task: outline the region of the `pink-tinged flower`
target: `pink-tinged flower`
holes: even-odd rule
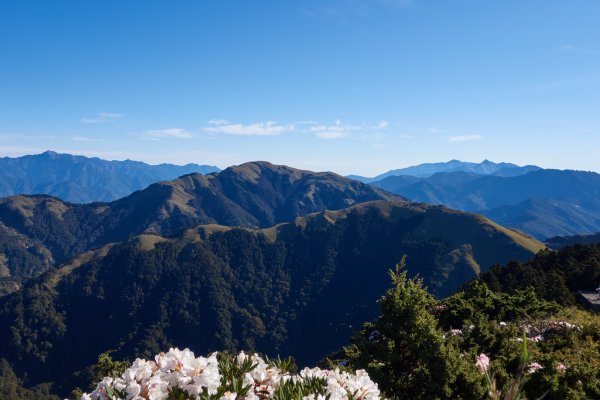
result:
[[[536,372],[541,369],[543,369],[543,366],[536,362],[533,362],[529,364],[529,366],[528,373],[531,374]]]
[[[462,330],[460,329],[451,329],[450,332],[452,336],[457,336],[462,335]]]
[[[558,363],[556,367],[556,370],[559,372],[564,372],[567,368],[564,364],[560,363]]]
[[[488,356],[483,353],[482,353],[477,357],[477,361],[476,364],[477,368],[481,374],[485,374],[489,369],[489,365],[490,361]]]

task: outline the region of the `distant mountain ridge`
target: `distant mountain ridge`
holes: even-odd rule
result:
[[[69,202],[84,203],[99,201],[111,201],[124,197],[153,183],[165,180],[170,180],[189,173],[200,173],[205,174],[221,171],[217,166],[190,164],[182,165],[164,164],[152,165],[137,161],[110,161],[99,159],[47,151],[41,154],[12,158],[6,157],[0,158],[0,197],[24,194],[45,194],[55,196]]]
[[[420,178],[428,178],[435,174],[445,172],[463,172],[483,175],[514,176],[541,169],[541,168],[533,165],[521,166],[506,162],[497,163],[487,160],[482,161],[481,163],[465,162],[457,160],[451,160],[447,162],[426,163],[399,169],[391,170],[371,178],[355,175],[348,175],[349,178],[358,180],[367,183],[376,182],[392,176],[408,176]]]
[[[593,234],[585,235],[563,236],[549,237],[544,243],[550,248],[555,249],[559,249],[568,246],[579,245],[600,244],[600,232]]]
[[[345,178],[333,173],[318,173],[262,162],[252,162],[228,168],[220,173],[205,175],[194,173],[169,181],[159,182],[119,200],[109,203],[74,204],[46,195],[27,196],[23,195],[0,199],[0,249],[5,258],[0,258],[0,277],[12,283],[4,289],[15,288],[13,278],[18,281],[36,276],[53,265],[95,247],[124,240],[132,235],[146,233],[169,235],[199,224],[213,224],[257,228],[269,227],[316,211],[342,209],[357,203],[375,200],[406,201],[401,197],[369,185]]]
[[[562,170],[541,169],[514,176],[482,175],[462,171],[437,173],[427,178],[418,178],[410,176],[389,176],[371,185],[402,195],[412,200],[434,204],[442,204],[455,209],[481,213],[503,225],[515,228],[541,239],[553,236],[565,236],[579,234],[588,234],[600,231],[600,174],[593,172]]]

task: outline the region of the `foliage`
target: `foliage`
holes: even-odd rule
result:
[[[399,399],[481,399],[486,390],[491,399],[499,398],[502,392],[507,399],[528,398],[543,398],[547,400],[600,398],[600,317],[581,310],[565,308],[537,297],[533,289],[517,290],[512,294],[491,291],[484,282],[476,280],[467,285],[460,292],[438,302],[423,288],[422,281],[416,278],[408,279],[405,271],[391,273],[393,284],[380,301],[381,316],[372,323],[367,323],[352,340],[352,345],[346,347],[342,362],[350,368],[365,368],[378,384],[387,397]],[[487,358],[493,375],[484,374],[485,380],[476,371],[478,356]]]
[[[22,290],[0,300],[0,353],[9,360],[18,375],[28,374],[30,383],[55,382],[65,396],[76,386],[86,389],[93,374],[86,372],[101,353],[113,348],[116,359],[132,359],[138,356],[148,357],[170,347],[193,348],[201,352],[220,350],[259,350],[270,355],[294,355],[300,365],[312,364],[347,343],[356,328],[377,316],[377,300],[389,286],[386,268],[406,253],[417,266],[410,274],[419,273],[426,283],[442,293],[459,286],[475,273],[471,266],[450,256],[454,231],[444,237],[416,234],[418,226],[443,222],[448,226],[457,222],[471,231],[474,238],[481,236],[478,248],[501,253],[503,257],[527,252],[513,244],[509,246],[497,238],[490,239],[477,218],[443,209],[417,205],[411,208],[396,204],[376,203],[341,212],[314,215],[304,220],[263,231],[227,229],[202,237],[193,230],[174,237],[141,236],[95,253],[101,255],[73,260],[66,267],[30,283]],[[336,217],[335,224],[326,219]]]
[[[49,394],[50,387],[47,385],[40,385],[36,387],[27,389],[22,387],[23,382],[16,376],[5,359],[0,359],[0,399],[21,400],[60,400],[59,397]]]
[[[571,308],[563,308],[538,298],[533,290],[517,291],[513,295],[493,292],[482,281],[475,281],[456,294],[438,304],[435,312],[441,327],[462,352],[485,353],[491,360],[490,367],[494,372],[498,391],[509,392],[516,378],[522,385],[523,394],[528,398],[544,397],[551,400],[600,398],[600,317],[584,311]],[[529,359],[524,375],[522,371],[522,349],[526,340]]]
[[[436,302],[423,286],[420,279],[408,279],[406,272],[401,270],[404,266],[404,259],[395,272],[390,273],[394,287],[386,292],[380,302],[381,316],[372,324],[367,324],[364,328],[353,340],[353,344],[344,350],[352,368],[365,368],[388,397],[399,399],[433,399],[480,398],[483,393],[483,385],[469,357],[462,356],[454,344],[446,340],[443,333],[439,328],[435,317],[430,311]]]
[[[538,253],[533,260],[523,263],[514,260],[504,267],[495,266],[489,271],[482,274],[481,278],[492,290],[513,293],[517,290],[532,287],[538,296],[545,299],[555,301],[563,305],[576,305],[576,291],[581,290],[595,290],[600,284],[600,243],[584,245],[576,244],[571,246],[567,246],[556,251],[546,250]]]

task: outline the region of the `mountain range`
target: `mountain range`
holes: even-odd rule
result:
[[[532,165],[523,166],[523,167],[510,163],[496,163],[486,160],[480,163],[465,162],[457,160],[451,160],[447,162],[429,163],[421,164],[404,168],[391,170],[374,177],[369,178],[357,175],[350,175],[349,178],[368,183],[376,182],[392,176],[408,176],[420,178],[428,178],[437,173],[450,172],[463,172],[481,175],[510,176],[515,176],[540,169],[542,168]]]
[[[20,195],[0,199],[0,280],[3,292],[16,289],[21,281],[36,276],[55,265],[90,249],[126,239],[132,235],[143,233],[170,235],[199,224],[218,224],[254,228],[264,228],[317,211],[342,209],[356,203],[375,200],[387,200],[404,201],[401,197],[371,186],[330,173],[315,173],[262,162],[255,162],[229,168],[217,174],[204,175],[196,173],[185,175],[175,180],[156,183],[117,201],[106,203],[74,204],[46,195]]]
[[[439,172],[425,178],[406,175],[400,176],[390,176],[370,184],[403,196],[411,200],[433,204],[441,204],[455,209],[481,213],[503,225],[520,230],[541,240],[554,236],[566,236],[580,234],[590,234],[600,231],[600,173],[566,170],[539,169],[513,176],[483,175],[465,171],[447,172]]]
[[[443,205],[460,210],[481,213],[501,224],[519,230],[540,240],[555,236],[590,234],[600,231],[600,202],[595,195],[598,191],[599,174],[580,171],[545,170],[533,165],[521,166],[510,163],[495,163],[488,160],[478,163],[451,160],[447,162],[427,163],[389,171],[372,178],[352,175],[347,178],[365,182],[414,201]],[[218,167],[193,164],[181,166],[168,164],[152,165],[134,161],[109,161],[48,151],[42,154],[11,158],[0,158],[0,196],[27,194],[44,194],[57,197],[69,203],[114,202],[159,181],[169,181],[190,173],[213,174],[219,171]],[[266,226],[275,220],[271,217],[266,218],[262,225],[252,216],[245,214],[246,221],[221,221],[227,224]],[[247,201],[236,195],[224,208],[234,207]],[[0,276],[6,276],[6,270],[0,256]],[[268,177],[260,183],[269,186]],[[272,186],[272,193],[278,192],[278,187]],[[245,212],[237,213],[239,219]],[[214,208],[212,213],[220,213]]]
[[[228,349],[260,350],[270,355],[293,355],[301,365],[312,363],[339,349],[362,323],[377,318],[377,301],[389,285],[388,270],[407,255],[410,276],[420,275],[432,294],[442,297],[451,294],[469,280],[497,265],[514,260],[526,261],[545,248],[544,244],[515,230],[508,229],[479,214],[454,210],[444,206],[410,202],[401,195],[329,172],[312,172],[261,161],[247,163],[209,174],[192,173],[156,183],[112,202],[72,203],[46,194],[9,196],[0,200],[0,355],[20,377],[27,376],[29,386],[51,381],[55,392],[65,396],[74,386],[89,387],[93,376],[91,368],[99,354],[113,349],[116,359],[147,357],[172,346],[193,348],[199,353]],[[458,185],[470,183],[472,174],[445,173]],[[413,186],[426,178],[411,177]]]
[[[110,161],[48,151],[41,154],[12,158],[6,157],[0,158],[0,196],[8,196],[20,194],[46,194],[58,197],[69,202],[84,203],[98,201],[111,201],[124,197],[153,183],[164,180],[171,180],[188,173],[200,173],[204,174],[221,171],[217,167],[208,165],[187,164],[182,166],[170,164],[151,165],[141,162],[128,160],[124,161]]]

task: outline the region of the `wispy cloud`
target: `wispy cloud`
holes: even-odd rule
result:
[[[428,130],[429,132],[435,134],[442,134],[446,132],[444,129],[441,129],[437,127],[433,126],[432,126],[428,128]]]
[[[388,135],[387,131],[390,125],[389,121],[382,120],[374,124],[364,123],[356,125],[342,123],[342,120],[336,119],[334,124],[324,124],[314,123],[307,131],[322,139],[335,139],[347,137],[351,137],[358,139],[379,140]]]
[[[169,129],[155,130],[150,130],[143,133],[143,137],[150,139],[172,138],[181,139],[189,139],[194,137],[193,133],[184,129],[178,128],[167,128]]]
[[[481,140],[483,137],[480,135],[461,135],[457,136],[453,136],[449,138],[449,142],[454,143],[460,143],[464,142]]]
[[[51,135],[33,135],[13,134],[9,133],[7,134],[0,134],[0,140],[5,140],[9,141],[20,140],[18,141],[25,140],[29,140],[27,141],[36,140],[51,139],[55,137]]]
[[[126,114],[113,113],[101,112],[95,116],[82,118],[80,121],[87,124],[94,124],[112,122],[120,120],[126,117]]]
[[[342,123],[341,119],[336,119],[333,124],[324,123],[314,120],[299,120],[292,123],[281,123],[273,121],[260,122],[249,124],[236,123],[222,119],[213,119],[208,121],[208,126],[203,128],[203,132],[248,136],[276,136],[288,132],[310,133],[321,139],[337,139],[346,137],[353,133],[353,137],[357,139],[366,139],[377,140],[386,136],[391,125],[387,120],[381,120],[376,123],[364,123],[356,125]]]
[[[595,55],[600,54],[600,50],[596,49],[581,47],[574,46],[565,44],[560,47],[561,51],[578,53],[582,54],[586,54]]]
[[[83,136],[76,135],[71,137],[71,139],[75,141],[86,142],[103,142],[107,141],[105,139],[89,137],[87,136]]]
[[[214,126],[202,128],[206,132],[227,134],[230,135],[253,136],[276,136],[286,132],[293,131],[294,129],[294,124],[280,124],[274,121],[260,122],[246,125],[237,123],[231,123],[228,121],[223,122],[223,120],[212,120],[208,123]]]
[[[319,138],[324,139],[336,139],[344,137],[346,133],[347,127],[343,126],[338,118],[334,125],[319,125],[311,127],[309,130],[313,133]]]
[[[390,122],[383,120],[381,121],[375,125],[370,128],[374,129],[384,129],[388,127]]]
[[[208,121],[208,124],[215,125],[222,125],[231,124],[229,123],[231,122],[226,119],[212,119]]]

